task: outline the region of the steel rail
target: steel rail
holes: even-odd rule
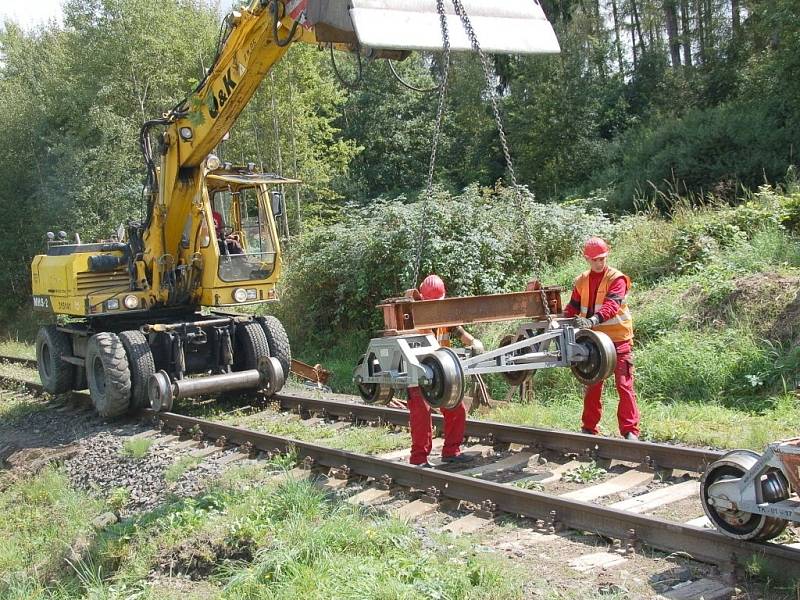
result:
[[[434,487],[442,497],[481,504],[488,500],[500,511],[550,522],[555,526],[590,532],[616,539],[641,542],[661,551],[688,553],[693,559],[718,565],[725,570],[750,564],[755,560],[766,563],[771,572],[790,578],[800,572],[800,550],[771,543],[753,543],[732,539],[710,529],[703,529],[654,517],[636,514],[547,494],[433,469],[424,469],[367,455],[329,448],[315,444],[172,413],[159,413],[145,410],[166,427],[182,427],[184,431],[200,431],[203,435],[213,439],[224,437],[227,442],[267,452],[283,453],[295,450],[301,461],[309,457],[317,465],[332,468],[345,468],[352,474],[384,480],[387,476],[397,485],[424,490]]]
[[[703,473],[707,465],[722,457],[723,452],[676,445],[619,439],[572,432],[553,430],[474,419],[468,419],[466,425],[466,436],[488,439],[495,443],[521,444],[540,450],[547,450],[565,454],[574,454],[602,460],[617,460],[642,464],[655,469],[678,469]],[[327,416],[404,426],[408,426],[408,414],[407,410],[326,399],[319,399],[280,392],[272,397],[284,409],[306,410]],[[0,359],[36,367],[35,360],[1,356]],[[433,422],[439,428],[443,428],[443,417],[438,414],[432,414]],[[41,386],[32,389],[41,391]]]
[[[468,418],[466,425],[466,436],[490,439],[496,443],[512,443],[530,446],[539,450],[550,450],[565,454],[576,454],[598,459],[613,459],[641,464],[654,468],[665,469],[679,469],[698,472],[704,472],[706,465],[722,457],[723,452],[674,445],[635,441],[570,432],[537,428]],[[408,411],[401,409],[305,397],[282,393],[274,395],[273,400],[280,403],[282,408],[306,410],[329,416],[343,417],[353,420],[376,421],[396,425],[408,425]],[[443,427],[443,416],[433,413],[432,418],[437,427]]]

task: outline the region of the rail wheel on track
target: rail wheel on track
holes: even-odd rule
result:
[[[726,535],[742,540],[765,541],[774,538],[784,531],[788,522],[782,519],[738,510],[718,509],[709,503],[710,494],[709,489],[714,483],[728,479],[737,479],[742,477],[759,461],[760,455],[750,450],[734,450],[711,464],[704,474],[701,484],[701,496],[704,512],[717,529]],[[760,484],[764,502],[773,503],[785,500],[789,497],[789,488],[784,476],[779,470],[770,470],[755,484]]]

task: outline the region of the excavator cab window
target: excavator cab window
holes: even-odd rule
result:
[[[265,206],[267,199],[266,193],[258,186],[223,189],[214,192],[212,198],[212,212],[215,222],[215,229],[220,255],[218,273],[221,280],[229,282],[261,280],[268,278],[274,269],[276,256],[275,246],[272,236],[269,218],[267,212],[271,207]]]

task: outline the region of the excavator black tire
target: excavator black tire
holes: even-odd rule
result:
[[[58,330],[55,325],[47,325],[39,329],[36,339],[36,355],[39,374],[44,389],[51,394],[60,394],[72,390],[75,378],[75,366],[61,359],[63,355],[72,356],[72,347],[69,335]]]
[[[237,326],[236,337],[236,343],[234,349],[234,371],[243,371],[257,368],[259,357],[270,357],[269,346],[266,335],[263,328],[260,323],[254,321],[252,322],[242,323]]]
[[[130,404],[131,394],[131,378],[128,360],[121,340],[116,334],[108,332],[101,332],[91,337],[87,345],[86,360],[87,379],[91,397],[97,413],[102,417],[114,417],[119,416],[127,412]]]
[[[269,346],[270,356],[275,357],[280,362],[284,372],[284,377],[288,378],[291,368],[291,349],[288,336],[280,320],[273,316],[266,316],[259,319],[263,328]]]
[[[130,411],[150,406],[148,394],[148,379],[156,372],[154,358],[146,336],[138,330],[122,331],[118,336],[125,350],[129,366],[131,386],[130,401]]]

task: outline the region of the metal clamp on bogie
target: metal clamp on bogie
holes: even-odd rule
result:
[[[418,386],[427,402],[433,407],[453,408],[463,399],[467,375],[501,374],[520,383],[538,368],[570,367],[577,379],[588,386],[606,379],[616,368],[616,351],[612,341],[605,334],[587,330],[578,330],[568,325],[536,322],[522,326],[513,340],[507,340],[497,349],[473,356],[466,350],[454,350],[440,346],[433,335],[411,334],[372,339],[354,371],[353,379],[364,401],[371,404],[386,404],[391,400],[394,390]]]
[[[148,395],[154,411],[171,411],[175,401],[186,398],[225,391],[256,389],[263,391],[267,396],[271,396],[284,386],[286,375],[279,360],[273,357],[263,357],[259,359],[258,368],[248,370],[201,377],[187,378],[171,381],[169,374],[164,369],[152,375],[148,382]]]

